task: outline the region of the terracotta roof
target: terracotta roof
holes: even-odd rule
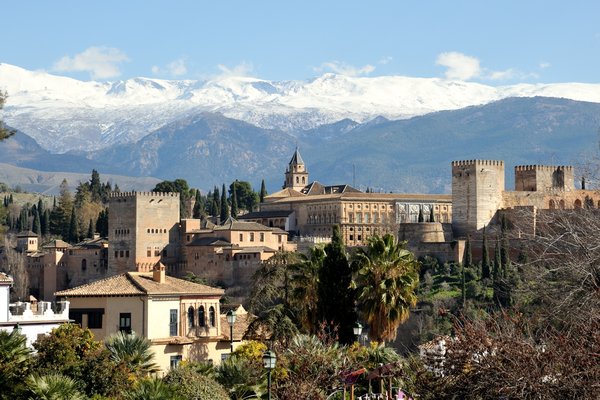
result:
[[[295,211],[291,210],[270,210],[268,211],[262,211],[252,212],[239,216],[238,215],[238,220],[252,219],[273,218],[289,217]]]
[[[17,234],[17,237],[36,237],[39,235],[31,231],[22,231]]]
[[[59,239],[51,241],[49,244],[43,246],[43,248],[67,248],[71,246],[70,244],[62,240]]]
[[[297,197],[301,197],[303,198],[307,196],[297,191],[290,188],[286,188],[284,189],[279,191],[272,194],[266,196],[265,199],[268,200],[272,200],[280,198]]]
[[[222,224],[214,227],[213,230],[216,231],[230,230],[239,231],[270,231],[273,229],[261,224],[255,222],[245,221],[238,221],[232,218],[229,218]]]
[[[188,244],[185,246],[232,246],[232,244],[224,238],[220,237],[200,237],[194,239]]]
[[[164,283],[155,282],[152,278],[153,274],[149,273],[129,272],[103,279],[98,281],[54,293],[57,297],[109,296],[150,295],[223,295],[224,290],[172,277],[167,275]]]
[[[80,248],[84,249],[89,248],[102,248],[108,245],[108,239],[106,238],[98,238],[96,239],[88,239],[74,245],[72,248]]]
[[[314,202],[324,200],[364,201],[412,201],[435,202],[442,202],[449,203],[452,199],[452,195],[438,194],[414,194],[392,193],[374,193],[352,192],[348,192],[344,193],[326,194],[297,197],[275,198],[266,204],[278,203],[299,202]]]

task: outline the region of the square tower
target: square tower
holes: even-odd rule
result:
[[[108,260],[110,275],[131,271],[149,272],[158,261],[168,265],[175,262],[178,256],[178,247],[180,204],[179,193],[143,192],[112,193],[109,200],[109,251]]]
[[[481,229],[492,221],[498,209],[502,207],[502,197],[505,181],[503,161],[491,160],[470,160],[466,161],[452,161],[452,226],[456,237],[463,237],[471,232]]]
[[[574,175],[572,166],[556,166],[534,165],[524,165],[520,166],[515,166],[515,191],[535,191],[539,192],[560,191],[570,191],[574,190]]]

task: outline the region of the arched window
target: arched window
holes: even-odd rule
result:
[[[550,200],[549,203],[549,209],[554,210],[556,207],[556,205],[554,200]]]
[[[574,203],[574,207],[577,209],[578,209],[582,208],[582,204],[581,200],[577,199],[576,199]]]
[[[193,328],[195,327],[194,318],[194,310],[193,306],[190,306],[188,309],[188,326],[189,328]]]
[[[209,318],[211,328],[216,326],[215,311],[214,307],[211,306],[209,309]]]
[[[82,259],[81,264],[81,270],[84,271],[87,269],[87,261],[86,259]]]
[[[305,184],[306,182],[305,181],[305,177],[302,177],[302,183]]]
[[[564,200],[560,200],[559,203],[559,208],[561,209],[565,209],[565,202]]]
[[[205,316],[205,311],[204,306],[200,306],[198,309],[198,324],[200,327],[204,327],[206,325]]]
[[[299,177],[296,177],[296,183],[299,183]]]

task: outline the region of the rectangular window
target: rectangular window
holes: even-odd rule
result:
[[[82,321],[83,313],[79,311],[70,311],[69,314],[69,318],[73,320],[75,324],[82,326]]]
[[[129,334],[131,334],[131,313],[120,313],[119,322],[119,331]]]
[[[264,233],[260,233],[260,242],[264,242],[265,236],[265,234]]]
[[[151,257],[152,253],[151,247],[147,247],[147,257]]]
[[[102,327],[102,321],[103,311],[91,311],[89,312],[88,313],[88,326],[86,326],[90,329],[101,329]]]
[[[121,258],[124,257],[124,251],[122,250],[120,250],[120,254],[119,255]]]
[[[243,240],[243,233],[242,235],[240,232],[239,237],[240,242],[244,241]]]
[[[173,355],[175,356],[170,356],[170,368],[173,369],[178,367],[182,360],[182,355]]]
[[[278,243],[281,243],[282,241],[282,235],[278,235]]]
[[[250,241],[253,242],[254,240],[254,234],[252,231],[250,234]]]
[[[178,316],[177,318],[178,310],[176,309],[171,309],[170,312],[170,320],[169,324],[170,330],[170,336],[177,336],[178,334]]]
[[[113,252],[115,253],[114,256],[116,258],[118,258],[118,251]]]
[[[155,247],[154,250],[154,256],[160,256],[160,249],[159,247]]]
[[[125,252],[127,259],[130,255],[129,250],[126,250],[126,254]]]

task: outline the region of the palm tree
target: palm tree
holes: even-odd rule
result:
[[[22,335],[16,329],[9,332],[5,331],[0,331],[0,392],[8,398],[17,392],[23,381],[23,376],[27,375],[31,360],[31,351],[26,345],[26,337]]]
[[[134,387],[126,391],[122,397],[126,400],[171,400],[180,399],[182,398],[175,393],[175,389],[158,378],[149,378],[138,381],[134,386]]]
[[[42,400],[83,400],[86,398],[77,388],[77,384],[75,380],[61,374],[49,374],[44,376],[32,375],[27,378],[27,386],[32,394],[31,399]]]
[[[410,308],[416,304],[417,298],[415,293],[419,279],[419,264],[412,253],[405,249],[404,243],[399,243],[390,233],[382,237],[377,235],[371,237],[366,248],[358,250],[354,257],[354,265],[355,271],[351,287],[357,288],[357,299],[360,313],[365,321],[369,324],[369,336],[374,340],[382,342],[395,339],[398,326],[404,322],[409,316]]]
[[[111,359],[118,364],[123,364],[132,374],[144,376],[159,370],[156,364],[153,362],[154,354],[151,349],[151,344],[149,340],[134,333],[128,334],[121,332],[112,335],[107,338],[105,344],[111,355]]]
[[[325,257],[325,253],[323,248],[318,246],[310,249],[309,257],[302,255],[302,261],[291,266],[291,283],[290,304],[295,311],[300,324],[306,333],[315,334],[319,321],[318,307],[319,297],[319,276]]]

